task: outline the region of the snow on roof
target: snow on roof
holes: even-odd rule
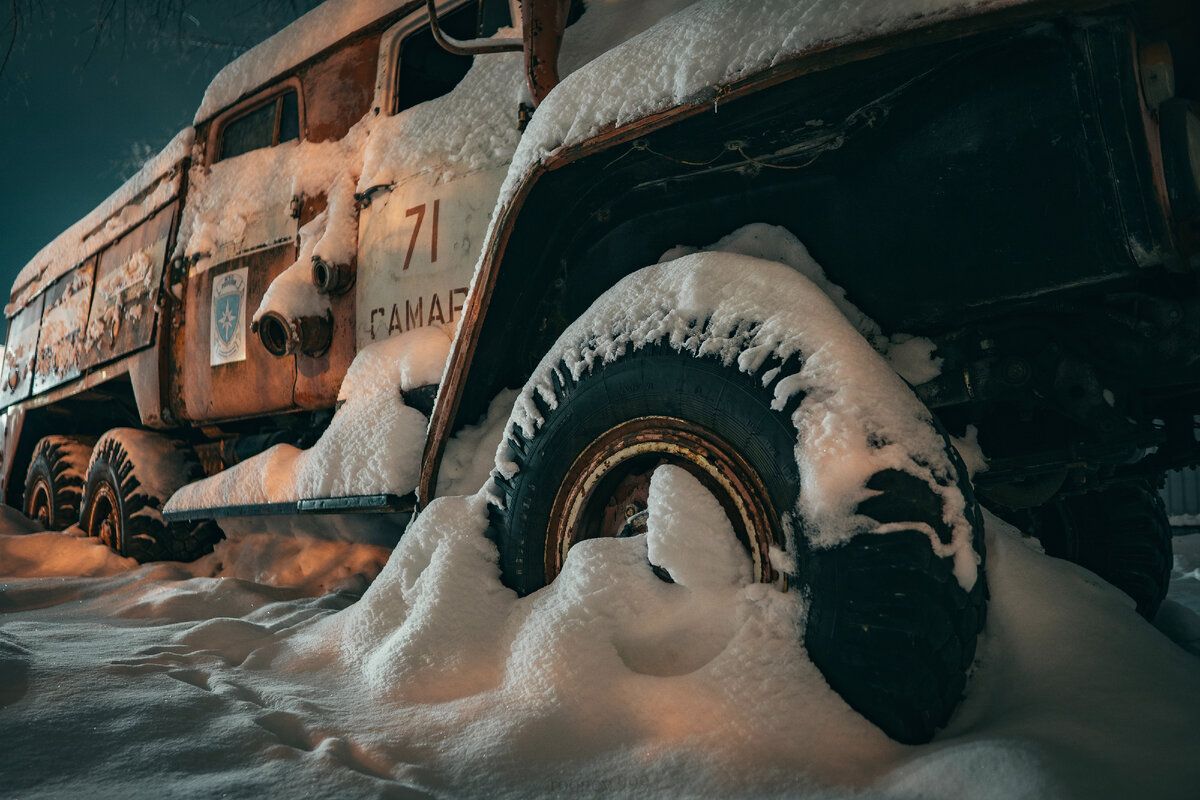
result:
[[[328,0],[271,37],[252,48],[224,67],[210,83],[194,119],[194,124],[198,124],[261,85],[312,57],[363,27],[404,5],[408,0]]]
[[[11,317],[51,283],[140,222],[150,213],[177,194],[181,172],[174,168],[190,151],[195,131],[189,127],[175,136],[160,153],[145,163],[141,169],[91,212],[51,241],[28,262],[15,280],[5,314]]]

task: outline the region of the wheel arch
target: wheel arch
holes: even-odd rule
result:
[[[4,502],[12,507],[21,508],[25,477],[38,441],[50,434],[100,436],[110,428],[125,425],[140,425],[140,417],[133,387],[127,375],[122,375],[106,383],[49,403],[39,403],[39,398],[6,408],[7,420],[4,431],[3,482]]]
[[[501,206],[487,242],[430,427],[419,494],[423,504],[431,498],[444,441],[460,426],[480,418],[497,390],[519,385],[550,341],[607,288],[677,245],[704,245],[752,221],[781,225],[797,236],[861,309],[887,329],[921,332],[962,316],[964,308],[1088,281],[1103,282],[1135,275],[1143,267],[1125,230],[1142,229],[1155,254],[1164,249],[1146,194],[1146,174],[1132,173],[1120,183],[1130,202],[1124,211],[1116,201],[1103,131],[1092,121],[1101,98],[1075,92],[1079,78],[1105,66],[1078,58],[1095,40],[1125,59],[1117,44],[1129,38],[1122,17],[1098,27],[1028,25],[1037,3],[1018,15],[993,14],[904,34],[801,54],[774,67],[687,98],[672,108],[617,127],[610,125],[582,142],[557,148],[536,165]],[[1072,186],[1086,184],[1098,200],[1052,223],[1028,201],[1046,181]],[[1008,140],[1021,131],[995,123],[1015,95],[1033,98],[1019,149]],[[962,272],[957,252],[985,253],[969,284],[956,280],[947,292],[929,293],[923,287]],[[927,246],[949,232],[959,237],[941,249]],[[1129,92],[1128,82],[1109,83],[1104,92]],[[1004,83],[984,78],[1005,73]]]

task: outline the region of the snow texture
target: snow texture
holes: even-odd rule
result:
[[[671,0],[642,4],[629,0],[590,3],[584,16],[565,33],[560,68],[564,78],[539,107],[522,138],[500,197],[508,199],[535,165],[555,150],[583,141],[607,126],[618,127],[675,105],[699,102],[717,103],[717,88],[801,53],[920,28],[942,21],[1029,4],[1034,0],[894,0],[885,4],[871,0],[764,0],[754,3],[731,0],[700,0],[694,3]],[[633,34],[641,24],[647,28],[615,47],[614,27]],[[635,20],[633,25],[624,24],[622,18]]]
[[[700,248],[677,247],[660,258],[660,263],[695,252],[712,252],[735,253],[785,264],[804,275],[830,299],[848,321],[889,363],[902,378],[915,386],[939,376],[942,360],[932,355],[936,345],[930,340],[902,333],[886,336],[880,326],[847,298],[845,289],[829,280],[823,269],[811,256],[801,241],[786,228],[762,223],[754,223],[739,228],[713,244]]]
[[[182,171],[177,168],[180,161],[190,154],[195,129],[187,128],[175,136],[160,153],[145,163],[140,170],[90,213],[62,233],[35,255],[16,277],[5,313],[10,318],[53,282],[140,222],[178,193]]]
[[[273,147],[259,149],[209,165],[196,164],[191,168],[188,200],[181,219],[175,255],[188,257],[200,272],[245,250],[294,241],[291,218],[291,202],[326,194],[330,216],[310,222],[300,248],[331,263],[349,263],[356,243],[353,191],[363,142],[367,134],[365,124],[358,124],[341,140],[326,142],[285,142]]]
[[[1123,595],[1077,567],[1037,554],[1006,524],[987,518],[991,612],[966,700],[945,731],[925,747],[898,746],[844,705],[805,656],[796,631],[803,598],[750,581],[747,556],[726,545],[728,522],[698,486],[669,473],[655,476],[648,535],[586,541],[572,550],[558,581],[522,600],[499,584],[495,548],[486,538],[486,496],[439,498],[415,522],[361,600],[354,580],[327,594],[255,581],[309,559],[307,544],[259,536],[241,541],[240,573],[211,578],[213,556],[206,563],[92,566],[94,544],[60,534],[24,534],[12,520],[1,522],[0,555],[23,545],[29,559],[62,559],[57,572],[95,577],[30,577],[50,570],[0,559],[0,739],[6,756],[0,770],[7,793],[24,798],[218,796],[540,797],[973,798],[1192,798],[1200,778],[1200,672],[1197,661],[1143,621]],[[671,585],[656,578],[648,564],[649,548],[683,580]]]
[[[972,424],[968,424],[962,437],[951,436],[951,441],[963,462],[969,476],[973,479],[977,474],[987,471],[989,465],[981,447],[978,442],[978,428]]]
[[[273,503],[312,498],[389,493],[403,496],[416,488],[428,419],[420,412],[405,405],[401,391],[439,382],[449,352],[450,338],[446,331],[436,327],[420,328],[370,345],[359,352],[348,370],[338,394],[341,405],[321,437],[311,448],[304,450],[282,443],[208,478],[182,487],[171,498],[164,509],[169,511],[233,505]]]
[[[1184,536],[1176,536],[1173,541],[1174,559],[1169,594],[1154,621],[1154,625],[1194,655],[1200,656],[1200,618],[1193,611],[1200,609],[1200,534],[1191,534]]]
[[[760,377],[765,387],[777,376],[777,364],[798,358],[801,367],[775,384],[773,407],[782,410],[794,394],[804,395],[791,418],[797,430],[796,459],[801,477],[796,515],[811,546],[830,547],[862,534],[894,531],[900,523],[883,525],[855,512],[860,503],[875,493],[865,485],[878,470],[895,469],[920,477],[943,499],[944,520],[953,533],[947,544],[925,523],[903,523],[905,528],[925,531],[937,556],[954,558],[956,577],[965,589],[975,584],[977,563],[963,497],[956,485],[957,473],[924,406],[818,286],[791,266],[733,253],[700,252],[635,272],[607,292],[564,332],[534,371],[515,406],[510,427],[519,426],[527,439],[533,437],[543,421],[534,398],[535,392],[552,410],[558,406],[553,384],[555,372],[565,368],[574,379],[645,345],[662,342],[686,355],[719,359],[727,367]],[[516,470],[507,441],[497,450],[497,470],[510,477]],[[789,551],[800,552],[796,542],[787,542]]]
[[[54,578],[71,576],[98,577],[114,575],[125,572],[137,565],[133,559],[122,557],[96,539],[76,539],[67,534],[43,531],[41,525],[29,519],[12,507],[0,505],[0,571],[3,575],[24,578]],[[4,584],[0,582],[0,611],[4,611],[3,594]]]
[[[483,419],[478,424],[466,426],[447,442],[438,476],[438,481],[435,496],[447,496],[471,493],[488,481],[495,464],[494,456],[496,443],[500,441],[518,394],[518,390],[503,390],[492,401]]]
[[[344,591],[362,592],[379,573],[391,554],[391,548],[376,544],[352,542],[312,536],[288,536],[273,532],[258,532],[239,536],[232,536],[217,543],[213,552],[190,564],[180,567],[196,577],[233,579],[267,586],[297,590],[308,597]]]
[[[308,316],[323,317],[332,310],[328,296],[318,293],[313,281],[313,251],[318,240],[323,234],[331,217],[327,209],[298,231],[301,244],[299,255],[296,261],[275,278],[267,288],[260,303],[252,318],[253,323],[258,323],[264,314],[273,311],[290,320]]]
[[[751,572],[733,528],[717,500],[687,471],[675,466],[662,466],[652,475],[648,498],[647,555],[649,562],[666,570],[677,583],[686,586],[739,586],[751,582]],[[696,535],[697,531],[711,531],[711,535]]]
[[[392,116],[370,118],[371,131],[363,152],[361,174],[357,191],[362,192],[372,187],[400,183],[422,173],[438,175],[447,180],[477,171],[498,168],[509,162],[521,136],[517,127],[516,111],[524,86],[521,54],[477,56],[469,72],[451,92]],[[499,39],[511,35],[512,31],[505,28],[496,34]],[[376,106],[384,101],[377,97]]]

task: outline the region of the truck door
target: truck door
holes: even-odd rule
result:
[[[185,312],[173,346],[176,416],[196,422],[224,420],[292,409],[296,370],[294,358],[275,358],[249,341],[250,319],[271,281],[295,261],[300,199],[292,196],[290,176],[296,173],[296,151],[303,120],[298,81],[287,81],[238,104],[214,120],[209,131],[205,165],[194,169],[180,241],[189,267],[184,300]]]
[[[356,338],[358,347],[422,326],[457,326],[495,201],[507,170],[508,158],[499,158],[480,170],[445,169],[434,164],[422,164],[397,174],[393,183],[368,189],[360,216]],[[426,114],[428,108],[416,107],[427,101],[446,104],[448,112],[468,115],[469,109],[454,106],[453,97],[441,97],[452,91],[471,67],[472,58],[443,52],[433,39],[424,13],[415,14],[386,33],[380,49],[381,64],[377,103],[393,116]],[[455,37],[467,39],[492,32],[476,1],[458,5],[442,17],[442,27]]]

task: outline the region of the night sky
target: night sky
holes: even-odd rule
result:
[[[192,120],[208,82],[222,66],[242,51],[317,2],[298,0],[184,0],[185,12],[157,20],[137,17],[110,22],[99,42],[94,31],[98,0],[45,0],[35,3],[0,82],[0,276],[5,302],[17,273],[45,244],[95,207]],[[4,26],[0,30],[0,57],[12,29]],[[141,7],[172,5],[140,0]],[[139,7],[139,0],[130,0],[127,7]]]

